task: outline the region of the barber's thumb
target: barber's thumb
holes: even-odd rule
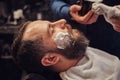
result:
[[[82,6],[77,5],[73,5],[73,9],[76,10],[81,10]]]
[[[77,6],[77,9],[80,10],[82,9],[82,6]]]

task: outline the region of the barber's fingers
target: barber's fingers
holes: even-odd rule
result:
[[[110,22],[112,25],[114,30],[118,32],[120,32],[120,18],[116,19],[110,19],[111,22]]]
[[[90,24],[96,22],[96,20],[98,17],[98,15],[95,15],[94,12],[93,13],[91,9],[86,15],[82,16],[75,16],[75,20],[79,23],[84,24]]]
[[[82,16],[81,16],[77,13],[81,10],[81,6],[75,5],[74,5],[70,7],[70,14],[73,20],[74,20],[81,24],[91,24],[95,22],[96,22],[97,16],[96,14],[96,16],[92,16],[95,14],[94,13],[91,9],[86,15]]]
[[[117,26],[113,25],[113,29],[118,32],[120,32],[120,26]]]
[[[93,14],[91,17],[91,19],[90,17],[86,23],[88,24],[91,24],[96,22],[98,18],[98,15],[97,14]]]
[[[70,8],[70,12],[72,13],[77,12],[81,10],[82,6],[76,5],[72,5]]]
[[[79,15],[80,14],[78,14],[81,9],[81,6],[76,5],[72,5],[70,8],[69,12],[71,16],[71,18],[75,19],[75,17]]]

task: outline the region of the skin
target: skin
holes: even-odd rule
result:
[[[91,24],[96,22],[98,17],[97,13],[96,15],[91,9],[86,15],[82,16],[79,15],[79,13],[80,9],[81,11],[82,6],[76,5],[72,5],[70,8],[70,14],[73,20],[74,20],[81,24]]]
[[[71,26],[66,23],[66,20],[62,19],[60,20],[59,20],[55,22],[43,21],[39,21],[41,20],[31,22],[27,27],[23,35],[23,40],[29,40],[34,39],[39,36],[41,36],[42,37],[45,44],[50,45],[50,48],[56,48],[56,45],[53,40],[54,36],[59,32],[67,32],[72,34],[75,39],[79,36],[80,36],[80,35],[76,29],[72,29]],[[61,55],[56,53],[48,53],[42,58],[43,59],[39,62],[43,64],[43,66],[51,66],[51,68],[55,71],[60,72],[64,71],[77,64],[77,62],[81,59],[68,59]]]
[[[118,32],[120,32],[120,17],[115,19],[113,18],[110,19],[110,20],[113,25],[113,29]]]

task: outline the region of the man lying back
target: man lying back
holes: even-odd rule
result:
[[[67,25],[66,20],[62,19],[55,22],[46,21],[40,20],[30,22],[26,22],[25,24],[21,26],[15,39],[12,46],[13,56],[16,63],[20,65],[23,70],[24,70],[31,73],[37,73],[41,72],[42,74],[46,74],[47,70],[48,72],[50,71],[57,72],[59,73],[62,80],[120,80],[120,62],[118,58],[105,52],[94,48],[88,47],[89,43],[88,39],[79,31],[75,29],[71,29],[73,28],[68,24]],[[48,73],[46,76],[49,75]]]

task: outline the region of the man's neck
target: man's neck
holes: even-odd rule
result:
[[[77,63],[79,62],[79,65],[83,65],[84,64],[89,60],[87,56],[84,55],[80,60],[79,58],[79,61]],[[77,65],[77,64],[76,63],[76,65]]]

